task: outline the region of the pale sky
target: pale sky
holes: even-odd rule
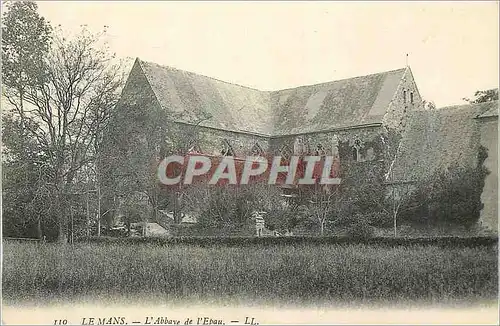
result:
[[[198,73],[230,82],[265,90],[275,90],[369,74],[404,67],[406,63],[405,54],[409,53],[409,63],[423,99],[434,100],[438,107],[464,103],[461,98],[473,95],[475,90],[498,87],[499,73],[499,41],[498,2],[451,2],[221,2],[132,2],[93,2],[39,1],[39,12],[54,25],[61,24],[65,30],[75,31],[82,23],[97,31],[108,25],[110,46],[119,57],[134,57]]]

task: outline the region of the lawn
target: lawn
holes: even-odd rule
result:
[[[201,300],[220,297],[231,298],[247,298],[251,300],[271,300],[285,302],[321,302],[422,301],[443,302],[449,300],[487,300],[496,298],[498,293],[497,254],[497,245],[475,247],[447,248],[420,245],[389,247],[359,244],[347,245],[324,244],[314,246],[306,244],[239,247],[218,246],[202,247],[184,244],[157,245],[147,244],[81,243],[65,246],[46,243],[24,243],[4,242],[3,271],[3,298],[7,301],[38,299],[49,296],[69,299],[85,295],[102,294],[122,296],[141,294],[179,300],[190,299]]]

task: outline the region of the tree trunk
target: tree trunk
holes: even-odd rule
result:
[[[74,219],[73,210],[71,206],[70,207],[70,220],[71,220],[69,236],[69,243],[73,244],[74,240]]]
[[[88,177],[87,179],[86,192],[86,214],[87,222],[86,220],[87,226],[86,234],[88,238],[89,236],[90,238],[90,228],[91,230],[90,216],[89,197],[88,181]]]
[[[67,242],[67,237],[65,225],[65,224],[64,220],[66,219],[60,216],[59,219],[59,223],[58,221],[59,227],[58,242],[61,244],[66,244]]]
[[[323,236],[324,234],[324,226],[325,222],[323,221],[321,221],[320,228],[321,226],[320,231],[320,235]]]
[[[180,201],[179,194],[176,192],[174,192],[174,209],[173,213],[174,217],[174,224],[180,224],[181,220],[180,213]]]
[[[39,240],[40,238],[40,241],[43,237],[41,225],[41,217],[42,216],[38,215],[37,226],[37,236]]]
[[[158,205],[158,192],[156,189],[154,197],[155,204],[154,205],[154,216],[155,222],[159,222]]]
[[[97,184],[97,195],[98,203],[97,221],[97,236],[100,237],[101,233],[101,197],[100,186],[98,182]]]
[[[65,198],[63,198],[64,192],[63,192],[59,190],[56,196],[57,203],[59,208],[57,213],[58,215],[58,241],[61,244],[66,244],[67,242],[67,223],[65,202]]]
[[[394,237],[397,237],[397,212],[394,212],[393,216],[394,232]]]

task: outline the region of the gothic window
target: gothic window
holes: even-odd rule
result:
[[[280,151],[280,153],[282,157],[282,159],[287,160],[289,160],[290,159],[292,155],[292,151],[290,149],[287,145],[283,145]]]
[[[413,92],[411,92],[410,95],[410,103],[413,104],[414,103]]]
[[[357,139],[354,141],[353,152],[353,160],[359,162],[361,160],[360,153],[361,143],[359,139]]]
[[[403,103],[406,103],[406,90],[403,90]]]
[[[257,143],[255,143],[251,150],[251,155],[254,156],[263,156],[264,154],[264,152],[261,146]]]
[[[326,155],[326,151],[323,146],[322,144],[318,144],[316,150],[315,154],[318,156],[322,156]]]
[[[235,155],[234,151],[232,147],[227,139],[224,139],[222,143],[221,154],[223,156],[235,156]]]
[[[305,150],[305,145],[303,140],[302,137],[297,137],[294,143],[294,149],[293,151],[295,155],[300,155],[304,154]]]
[[[305,150],[305,154],[310,155],[312,152],[312,147],[313,149],[312,143],[312,139],[310,138],[308,138],[306,143],[305,146],[306,144]]]
[[[353,148],[353,159],[354,161],[358,161],[359,150],[357,148]]]
[[[338,157],[339,154],[338,151],[339,142],[338,137],[337,135],[334,135],[332,139],[332,148],[331,150],[332,156],[337,157]]]

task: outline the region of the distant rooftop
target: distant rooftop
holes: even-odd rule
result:
[[[475,166],[477,162],[477,156],[480,136],[480,132],[477,122],[474,118],[482,116],[496,111],[498,107],[498,100],[484,103],[449,106],[434,110],[418,111],[411,111],[407,129],[403,137],[401,147],[394,166],[394,179],[400,181],[418,180],[432,175],[435,171],[447,168],[459,163],[465,166]]]

